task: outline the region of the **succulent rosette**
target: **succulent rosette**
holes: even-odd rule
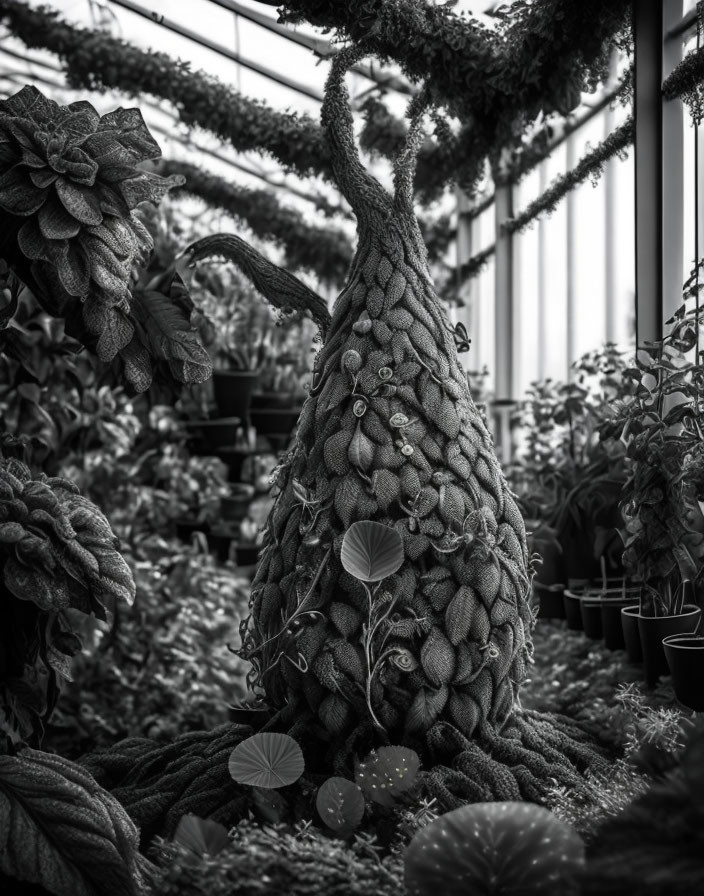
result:
[[[104,515],[68,480],[40,475],[35,479],[27,466],[15,459],[0,460],[0,634],[0,729],[13,740],[28,738],[52,709],[58,692],[57,677],[70,677],[69,658],[80,650],[81,642],[72,630],[66,611],[76,610],[105,620],[107,607],[122,599],[130,605],[135,597],[135,584],[130,570],[117,548],[119,543]]]
[[[101,360],[111,361],[132,342],[135,331],[132,315],[130,283],[133,266],[145,262],[153,246],[151,236],[132,210],[144,201],[158,202],[169,188],[184,181],[179,177],[164,178],[136,167],[138,163],[161,156],[159,147],[149,132],[138,109],[118,109],[101,117],[89,102],[81,101],[62,107],[30,85],[0,104],[0,206],[13,226],[21,256],[18,274],[35,292],[50,312],[76,320],[76,300],[80,301],[80,320]]]

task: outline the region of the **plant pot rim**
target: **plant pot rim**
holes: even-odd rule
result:
[[[692,604],[686,604],[683,608],[683,612],[676,614],[670,614],[662,616],[642,616],[639,611],[635,614],[628,614],[631,615],[635,615],[640,619],[656,619],[658,620],[676,618],[680,618],[694,615],[701,612],[700,608]],[[623,609],[631,609],[630,607]],[[639,610],[639,607],[634,608]]]
[[[206,419],[185,421],[184,425],[188,428],[201,428],[218,426],[235,425],[239,426],[242,422],[242,418],[234,416],[230,417],[223,417],[212,419],[204,418]]]
[[[663,645],[671,647],[674,649],[693,650],[697,650],[704,651],[704,634],[696,634],[691,633],[687,634],[675,634],[666,636],[663,640]],[[683,641],[698,642],[696,643],[675,643]]]

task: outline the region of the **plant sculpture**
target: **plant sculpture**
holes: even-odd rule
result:
[[[598,757],[573,724],[522,711],[518,692],[531,659],[530,569],[523,521],[497,461],[489,434],[473,402],[457,354],[455,334],[433,288],[413,207],[413,170],[427,98],[423,92],[411,102],[408,142],[396,162],[392,196],[362,166],[354,142],[344,71],[366,52],[362,44],[338,53],[327,82],[322,113],[337,181],[358,220],[358,246],[347,284],[336,302],[330,323],[317,313],[326,331],[294,445],[277,471],[278,496],[267,525],[266,541],[253,586],[250,617],[241,624],[242,656],[252,662],[250,683],[277,710],[267,729],[286,731],[310,749],[321,772],[349,773],[354,757],[377,745],[402,744],[419,752],[432,791],[448,808],[465,799],[540,799],[549,778],[574,783],[579,769]],[[390,563],[372,592],[345,560],[345,532],[364,520],[398,534],[402,552],[399,563]],[[282,306],[282,286],[299,300],[305,290],[282,280],[280,271],[248,248],[242,262],[266,297]],[[232,242],[229,255],[238,262],[238,244]],[[371,654],[378,660],[372,675]]]

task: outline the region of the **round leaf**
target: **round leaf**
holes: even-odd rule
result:
[[[398,531],[388,526],[372,521],[359,521],[350,526],[344,537],[341,550],[341,562],[346,571],[358,579],[368,582],[377,582],[396,572],[403,563],[404,557],[402,537]]]
[[[302,751],[294,739],[285,734],[269,732],[260,732],[246,739],[232,751],[229,761],[229,770],[232,777],[238,783],[265,788],[278,788],[292,784],[302,775],[305,766]]]
[[[331,777],[323,783],[319,789],[316,799],[316,808],[323,822],[332,829],[340,833],[350,831],[358,826],[364,813],[365,801],[359,787],[347,779],[340,777]]]
[[[547,893],[559,893],[565,896],[574,892],[574,872],[584,859],[584,845],[577,832],[541,806],[519,802],[468,804],[447,813],[416,833],[405,854],[404,877],[409,896],[426,896],[482,893],[491,896],[513,893],[529,896]]]

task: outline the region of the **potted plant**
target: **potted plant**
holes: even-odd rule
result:
[[[200,313],[198,324],[200,333],[213,361],[212,396],[219,416],[247,418],[253,393],[259,381],[260,370],[274,350],[275,313],[251,284],[230,265],[201,261],[193,274],[191,289]]]
[[[606,562],[609,577],[621,578],[623,574],[616,530],[622,522],[618,506],[618,494],[625,475],[623,447],[604,444],[599,440],[599,424],[605,419],[607,406],[622,390],[617,372],[626,364],[614,345],[607,344],[603,349],[585,355],[574,365],[575,377],[570,383],[561,383],[548,379],[532,384],[524,401],[519,404],[512,424],[519,430],[516,456],[507,474],[512,487],[519,496],[531,535],[531,549],[542,557],[532,584],[540,605],[539,614],[566,618],[570,629],[579,630],[583,628],[579,598],[574,592],[565,594],[565,587],[578,579],[586,583],[599,579],[602,563]]]
[[[220,502],[228,493],[228,484],[226,480],[226,468],[223,462],[215,457],[190,457],[182,445],[174,444],[165,447],[156,472],[157,486],[168,494],[168,514],[174,523],[177,535],[187,540],[195,532],[200,531],[206,533],[219,518]]]
[[[699,291],[695,271],[684,287],[685,302],[667,323],[671,329],[665,337],[638,350],[635,365],[623,373],[635,385],[632,396],[613,405],[612,418],[601,425],[601,439],[625,443],[629,472],[621,491],[620,502],[625,521],[621,534],[625,545],[623,560],[628,573],[641,584],[641,597],[637,613],[629,608],[622,611],[623,620],[637,618],[647,684],[651,686],[668,670],[661,640],[667,635],[693,632],[700,614],[698,589],[704,563],[704,520],[699,502],[701,490],[693,470],[704,436],[701,417],[704,382],[704,366],[697,346],[704,313],[694,303]]]

